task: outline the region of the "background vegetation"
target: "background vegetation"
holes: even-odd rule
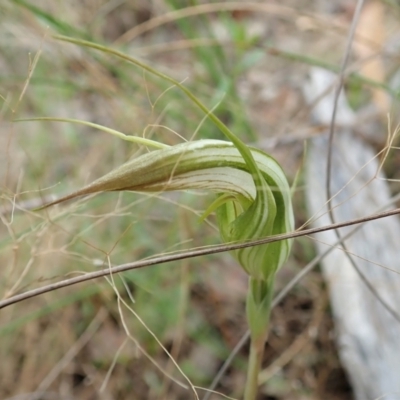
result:
[[[9,0],[0,3],[0,177],[1,181],[0,232],[1,297],[95,269],[110,261],[114,266],[160,253],[220,242],[212,217],[200,224],[199,217],[212,197],[204,193],[167,194],[160,196],[146,196],[133,193],[104,194],[39,213],[31,210],[44,200],[73,190],[147,150],[87,127],[57,122],[11,122],[17,118],[44,117],[66,117],[86,120],[114,128],[130,135],[142,135],[173,144],[193,138],[222,138],[213,126],[176,89],[124,62],[92,51],[52,40],[53,32],[115,46],[183,82],[243,140],[269,152],[280,161],[292,180],[301,169],[304,140],[319,133],[319,127],[310,127],[309,113],[300,92],[309,64],[336,69],[343,53],[343,45],[352,13],[353,2],[336,2],[333,12],[322,2],[305,1],[220,3],[170,0],[138,1],[49,1]],[[207,386],[246,329],[244,306],[247,278],[228,253],[158,266],[117,276],[114,285],[103,279],[58,291],[0,310],[0,398],[36,399],[188,399],[190,393],[172,380],[185,381],[149,331],[155,334],[195,386]],[[310,273],[273,312],[271,334],[265,357],[263,399],[347,399],[352,394],[337,358],[326,292],[318,271]],[[313,257],[312,243],[307,239],[296,240],[292,258],[278,276],[277,291]],[[244,348],[217,389],[239,399],[244,385],[247,352]],[[370,88],[354,79],[348,90],[355,108],[370,102]],[[297,226],[306,220],[301,184],[295,195]],[[392,31],[397,7],[385,4],[387,31]],[[119,311],[115,289],[132,307],[135,312]],[[388,172],[396,179],[396,158],[390,160]],[[375,145],[380,146],[383,137],[373,137]]]

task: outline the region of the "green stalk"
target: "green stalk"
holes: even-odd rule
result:
[[[245,389],[245,400],[255,400],[258,392],[258,378],[261,367],[264,349],[265,340],[255,341],[251,340],[250,349],[250,353],[248,362],[248,366],[247,379]],[[268,329],[266,329],[266,337],[268,332]]]
[[[244,400],[255,400],[258,392],[258,378],[261,367],[265,344],[268,336],[270,313],[273,290],[274,276],[271,276],[268,281],[259,279],[249,278],[249,287],[246,307],[248,322],[251,334],[250,350],[247,379],[245,389]]]
[[[40,117],[36,118],[29,118],[17,119],[13,121],[16,122],[42,121],[65,122],[79,124],[91,127],[106,132],[119,138],[123,140],[128,141],[146,146],[153,147],[159,149],[168,148],[169,146],[160,142],[152,140],[137,136],[133,136],[127,135],[119,131],[94,123],[87,121],[69,118],[47,117]]]

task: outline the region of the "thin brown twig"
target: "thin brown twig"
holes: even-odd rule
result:
[[[328,148],[328,152],[326,168],[327,173],[326,184],[326,196],[328,200],[331,199],[331,182],[332,166],[333,144],[335,130],[336,118],[339,97],[343,87],[346,67],[347,66],[356,29],[357,24],[359,19],[364,0],[358,0],[349,32],[345,51],[338,77],[338,81],[335,92],[334,97],[332,115],[329,128]],[[333,212],[330,209],[329,213],[332,223],[334,223]]]
[[[326,226],[299,231],[286,234],[276,235],[249,241],[238,243],[231,243],[220,245],[209,246],[157,256],[147,259],[124,264],[118,266],[110,267],[101,270],[88,273],[72,278],[67,279],[25,292],[0,301],[0,309],[8,306],[39,295],[87,281],[127,271],[184,259],[236,250],[248,247],[271,243],[277,241],[305,236],[334,229],[355,225],[387,217],[400,214],[400,207],[396,209],[379,213],[353,220],[332,224]],[[391,311],[397,315],[390,307],[387,311]]]
[[[248,11],[269,13],[289,18],[296,18],[299,12],[292,8],[280,5],[272,4],[262,4],[255,2],[237,2],[221,3],[223,2],[201,4],[173,11],[157,16],[130,29],[117,39],[113,44],[118,45],[124,44],[147,32],[167,23],[173,22],[177,20],[193,16],[217,12],[241,10]],[[310,13],[303,13],[303,15],[310,15]]]
[[[358,0],[354,14],[348,37],[344,56],[339,74],[339,78],[335,93],[331,120],[329,129],[328,150],[326,175],[326,195],[328,203],[332,200],[331,186],[332,165],[333,149],[333,145],[335,130],[336,115],[338,104],[338,99],[343,87],[345,72],[348,62],[356,30],[356,28],[364,2],[364,0]],[[351,264],[361,280],[372,294],[391,315],[400,323],[400,315],[387,303],[360,269],[348,250],[344,240],[341,246],[343,246],[344,254]],[[332,224],[335,224],[335,220],[332,207],[328,207],[328,215]],[[341,238],[340,233],[334,228],[335,235],[339,241]]]

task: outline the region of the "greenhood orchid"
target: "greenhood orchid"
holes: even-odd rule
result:
[[[222,237],[225,242],[242,241],[293,231],[293,215],[290,196],[290,189],[282,169],[272,157],[259,150],[251,148],[251,153],[260,171],[260,176],[256,185],[249,168],[239,151],[232,143],[218,140],[198,140],[150,152],[124,164],[85,187],[46,206],[48,206],[80,196],[105,191],[123,191],[156,192],[195,189],[207,189],[220,195],[211,206],[209,212],[216,208],[218,221]],[[268,280],[287,259],[290,249],[290,239],[261,246],[244,248],[235,252],[235,256],[247,273],[255,279]]]

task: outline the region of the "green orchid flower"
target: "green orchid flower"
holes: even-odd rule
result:
[[[249,168],[239,151],[232,143],[218,140],[200,140],[152,151],[126,163],[85,187],[45,206],[53,205],[79,196],[108,191],[123,191],[156,192],[195,189],[205,189],[216,192],[220,195],[205,213],[209,214],[215,208],[222,237],[225,242],[242,241],[293,231],[293,215],[290,196],[290,189],[282,169],[272,157],[259,150],[250,148],[251,153],[260,171],[260,176],[256,185]],[[286,260],[290,252],[291,240],[286,240],[261,246],[245,248],[235,251],[235,256],[241,265],[250,276],[258,280],[268,280]]]

